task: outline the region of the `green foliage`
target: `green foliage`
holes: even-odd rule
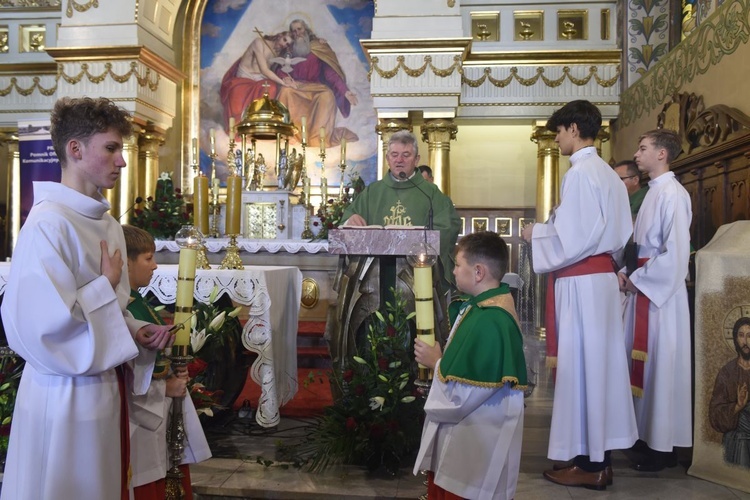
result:
[[[0,355],[0,456],[4,457],[7,452],[10,429],[20,379],[25,363],[23,359],[19,357],[7,355],[3,351]]]
[[[394,291],[394,304],[387,303],[383,314],[379,310],[370,318],[367,343],[358,354],[345,362],[343,371],[332,373],[332,382],[336,384],[340,395],[331,407],[327,408],[310,437],[313,453],[309,466],[312,471],[322,471],[331,465],[341,463],[367,466],[371,471],[382,467],[394,474],[418,448],[421,434],[424,400],[417,394],[414,384],[416,366],[413,362],[410,327],[410,320],[415,313],[407,314],[407,304],[399,292]]]
[[[345,210],[364,189],[365,185],[361,177],[357,173],[350,174],[350,183],[345,185],[343,197],[341,199],[335,198],[328,198],[325,210],[319,207],[317,214],[320,220],[320,227],[319,231],[314,239],[319,240],[328,239],[328,231],[336,228],[340,226],[342,222],[342,217]],[[317,226],[317,220],[312,223]]]
[[[153,196],[149,196],[142,204],[143,206],[134,209],[131,223],[135,226],[143,229],[150,233],[155,239],[173,239],[178,230],[185,224],[190,224],[190,216],[187,212],[180,188],[174,188],[170,173],[163,173],[157,182],[156,191]]]
[[[226,296],[217,299],[218,288],[215,287],[210,296],[208,303],[196,302],[193,308],[194,313],[190,339],[194,358],[188,367],[191,380],[190,392],[197,411],[212,416],[214,409],[224,408],[220,401],[229,385],[227,371],[237,368],[235,361],[241,356],[242,350],[241,338],[242,326],[237,317],[242,307],[234,307]]]

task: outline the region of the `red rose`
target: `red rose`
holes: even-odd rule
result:
[[[378,366],[380,369],[381,370],[386,370],[388,367],[389,362],[388,361],[386,358],[381,358],[383,357],[379,358],[378,359]]]
[[[345,426],[347,431],[353,431],[357,428],[357,423],[354,417],[348,417],[346,420]]]
[[[151,196],[147,197],[147,201],[150,202],[154,201],[153,200],[153,198],[154,197]]]
[[[397,420],[390,420],[388,423],[388,428],[390,432],[397,432],[399,429],[399,424]]]
[[[188,366],[188,374],[191,379],[204,372],[208,366],[208,363],[203,360],[199,358],[195,358]]]
[[[361,396],[365,394],[366,390],[364,385],[360,384],[355,387],[354,391],[357,396]]]
[[[181,188],[174,188],[174,192],[178,194],[181,193]]]
[[[160,226],[159,225],[158,221],[152,221],[151,223],[151,227],[155,229],[156,229]]]
[[[333,223],[329,222],[326,225],[327,229],[332,229],[334,228]]]
[[[351,381],[353,378],[354,374],[353,370],[349,369],[348,369],[343,373],[342,377],[345,382],[351,382]]]
[[[395,327],[392,325],[388,325],[388,326],[386,330],[386,335],[389,337],[395,337],[397,332],[396,331]]]

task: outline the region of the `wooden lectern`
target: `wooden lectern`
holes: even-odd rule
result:
[[[410,304],[413,311],[413,272],[405,258],[418,243],[426,241],[439,255],[440,243],[439,230],[370,228],[347,228],[329,231],[329,253],[339,255],[339,264],[332,288],[338,293],[336,307],[329,309],[326,333],[334,369],[341,369],[345,358],[356,353],[358,347],[364,344],[366,337],[366,320],[386,302],[392,300],[391,288],[399,289]],[[436,335],[443,339],[447,336],[447,324],[445,298],[435,292]],[[439,283],[437,264],[433,269],[433,283]]]

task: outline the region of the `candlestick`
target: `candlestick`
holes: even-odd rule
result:
[[[320,182],[321,198],[322,198],[321,202],[321,206],[324,210],[324,212],[327,205],[328,194],[327,189],[327,179],[324,177],[322,177]]]
[[[235,119],[234,117],[230,117],[229,120],[229,128],[228,135],[232,138],[234,137],[234,133]]]
[[[212,193],[214,197],[218,199],[220,187],[220,181],[218,178],[214,178],[212,182]]]
[[[236,175],[232,175],[227,178],[226,220],[225,231],[226,235],[240,235],[241,189],[242,191],[242,178]]]
[[[326,132],[324,127],[321,127],[319,132],[320,138],[320,148],[321,154],[325,154],[326,144]]]
[[[197,138],[193,138],[192,141],[192,162],[193,166],[198,164],[197,158],[198,160],[198,153]]]
[[[216,151],[216,146],[215,148],[216,142],[215,129],[210,127],[209,131],[210,145],[210,153],[213,157],[214,156]]]
[[[208,178],[202,173],[194,177],[193,198],[194,221],[195,225],[204,235],[208,233]]]
[[[307,138],[306,117],[304,116],[302,117],[301,118],[301,133],[302,143],[306,145],[307,139]]]
[[[196,269],[197,255],[197,250],[194,248],[180,248],[175,306],[174,325],[183,325],[177,329],[174,344],[176,346],[189,346],[190,338],[191,322]]]
[[[341,162],[344,163],[346,158],[346,148],[347,144],[345,138],[342,138],[341,143]]]

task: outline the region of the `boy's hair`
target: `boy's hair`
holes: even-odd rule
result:
[[[495,232],[484,231],[469,234],[461,238],[457,244],[456,253],[461,252],[468,263],[473,265],[479,261],[485,264],[488,268],[492,277],[498,281],[501,281],[508,270],[509,260],[509,255],[507,245],[503,239]]]
[[[632,177],[640,176],[640,172],[637,165],[635,161],[631,160],[623,160],[616,163],[612,168],[614,169],[622,166],[626,166],[626,172],[628,176],[634,176]]]
[[[139,255],[146,253],[154,253],[156,248],[153,236],[143,229],[130,225],[123,225],[122,227],[126,243],[127,255],[128,260],[135,261]]]
[[[63,97],[56,102],[51,115],[51,126],[50,131],[53,147],[63,167],[67,161],[65,154],[66,144],[73,139],[77,139],[87,143],[89,138],[98,133],[102,133],[114,128],[123,138],[132,135],[133,129],[129,113],[106,98],[77,98]]]
[[[667,152],[667,163],[671,163],[682,151],[682,142],[677,132],[669,129],[655,129],[644,133],[639,138],[639,143],[644,139],[650,139],[657,149],[665,149]]]
[[[421,173],[428,173],[426,174],[430,177],[433,177],[433,172],[431,168],[427,165],[421,165],[417,167]]]
[[[568,103],[561,108],[555,111],[546,123],[546,128],[552,132],[557,132],[558,126],[563,126],[566,130],[574,123],[576,124],[581,138],[586,139],[595,139],[601,127],[602,120],[601,113],[597,107],[587,100],[576,100]]]
[[[414,134],[407,130],[401,130],[394,133],[389,139],[387,147],[387,151],[390,151],[391,145],[395,143],[398,143],[406,145],[411,145],[413,148],[415,157],[419,154],[418,149],[417,139]]]

